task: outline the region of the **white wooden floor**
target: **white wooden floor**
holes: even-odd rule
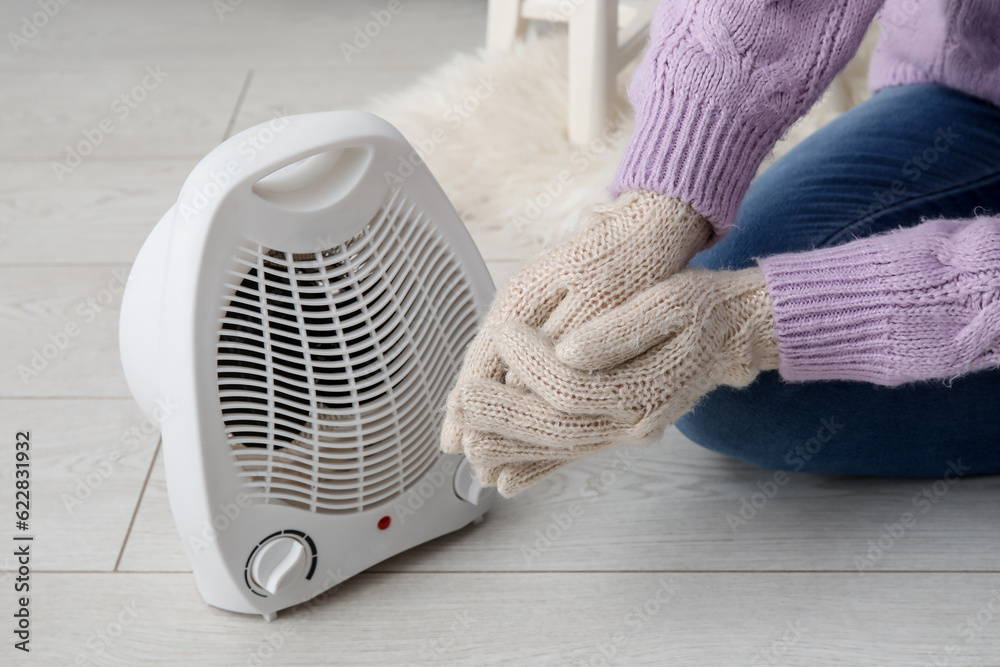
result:
[[[157,437],[123,442],[130,429],[144,425],[119,371],[116,330],[121,276],[195,162],[226,136],[275,114],[363,106],[367,97],[405,84],[458,50],[472,50],[483,42],[486,3],[481,0],[403,0],[401,12],[348,64],[339,46],[388,2],[301,0],[77,0],[64,5],[25,43],[10,41],[41,9],[37,0],[3,0],[0,11],[0,189],[0,439],[0,638],[0,665],[481,665],[1000,665],[1000,478],[964,479],[897,539],[885,535],[929,482],[795,476],[744,525],[733,529],[727,520],[772,474],[703,450],[672,430],[658,447],[629,450],[631,468],[612,474],[610,455],[582,462],[491,511],[484,522],[392,559],[343,584],[326,601],[285,612],[272,624],[208,607],[198,595],[169,514]],[[16,429],[31,428],[35,442],[31,655],[13,650],[13,440]],[[80,165],[58,180],[52,165],[106,117],[116,124]],[[522,243],[493,239],[481,248],[499,280],[526,256]],[[72,323],[79,330],[37,376],[23,379],[17,368]],[[123,119],[112,104],[141,81],[150,66],[166,75]],[[865,573],[856,568],[878,541]],[[572,509],[575,517],[567,528],[556,521]]]

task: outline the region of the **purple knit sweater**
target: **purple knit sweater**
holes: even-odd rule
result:
[[[650,189],[687,201],[710,220],[720,236],[726,233],[754,174],[777,140],[817,99],[853,55],[878,9],[883,32],[868,75],[871,88],[935,81],[1000,105],[1000,0],[668,0],[661,1],[650,28],[650,43],[628,91],[636,113],[636,128],[611,190],[613,195],[627,189]],[[790,380],[851,379],[890,385],[916,380],[947,377],[1000,364],[1000,219],[982,218],[973,220],[924,222],[916,227],[831,248],[776,256],[760,261],[773,300],[782,376]]]

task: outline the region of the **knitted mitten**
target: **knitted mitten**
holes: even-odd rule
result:
[[[449,411],[462,426],[489,435],[465,448],[470,459],[478,468],[495,469],[495,482],[503,495],[512,495],[567,462],[608,445],[654,441],[666,426],[690,410],[701,396],[718,385],[747,386],[761,370],[779,367],[770,297],[759,267],[734,272],[686,269],[635,294],[629,301],[565,332],[558,340],[520,322],[494,326],[488,330],[501,357],[523,386],[513,386],[495,380],[477,379],[462,384],[450,395]]]
[[[520,323],[529,327],[536,327],[553,339],[604,311],[619,305],[639,290],[650,286],[683,268],[694,254],[704,246],[713,232],[710,223],[683,202],[651,192],[635,190],[622,193],[612,205],[592,207],[583,221],[582,231],[573,238],[538,256],[516,274],[499,290],[478,334],[468,349],[454,392],[461,392],[467,385],[484,382],[502,386],[505,381],[517,385],[518,378],[507,378],[507,367],[486,331],[503,323]],[[463,430],[450,412],[445,417],[441,447],[448,452],[457,453],[464,450],[464,441],[479,440]]]

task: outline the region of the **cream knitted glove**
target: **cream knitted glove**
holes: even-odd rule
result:
[[[612,205],[595,206],[586,213],[581,223],[582,230],[573,238],[548,250],[527,264],[499,290],[478,334],[469,347],[453,393],[462,391],[467,385],[484,382],[502,386],[504,382],[518,385],[517,377],[507,377],[507,367],[486,331],[503,323],[517,323],[538,328],[552,339],[590,319],[595,315],[624,303],[629,297],[682,269],[696,252],[703,248],[713,233],[710,222],[681,201],[650,191],[634,190],[623,192]],[[489,441],[485,434],[463,429],[450,410],[444,421],[441,445],[445,451],[455,453],[465,450],[466,446]],[[489,484],[495,483],[499,471],[479,466],[480,481]]]
[[[449,398],[449,411],[464,428],[487,434],[468,444],[465,452],[476,467],[495,471],[495,481],[502,494],[510,496],[570,461],[610,445],[655,441],[665,427],[690,410],[701,396],[718,385],[745,386],[762,370],[778,368],[778,355],[770,297],[759,267],[735,272],[688,269],[646,288],[620,306],[570,329],[557,342],[546,332],[518,322],[491,326],[489,333],[501,357],[520,382],[514,386],[492,379],[475,379],[461,384]]]

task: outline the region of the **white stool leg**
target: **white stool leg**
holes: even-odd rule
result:
[[[489,0],[488,5],[487,28],[487,48],[492,51],[506,51],[512,48],[517,38],[521,37],[526,33],[528,22],[520,16],[521,0]]]
[[[583,144],[600,135],[607,117],[614,88],[616,71],[614,66],[617,59],[617,0],[582,0],[569,19],[568,33],[569,43],[569,107],[568,132],[570,141],[577,144]]]

